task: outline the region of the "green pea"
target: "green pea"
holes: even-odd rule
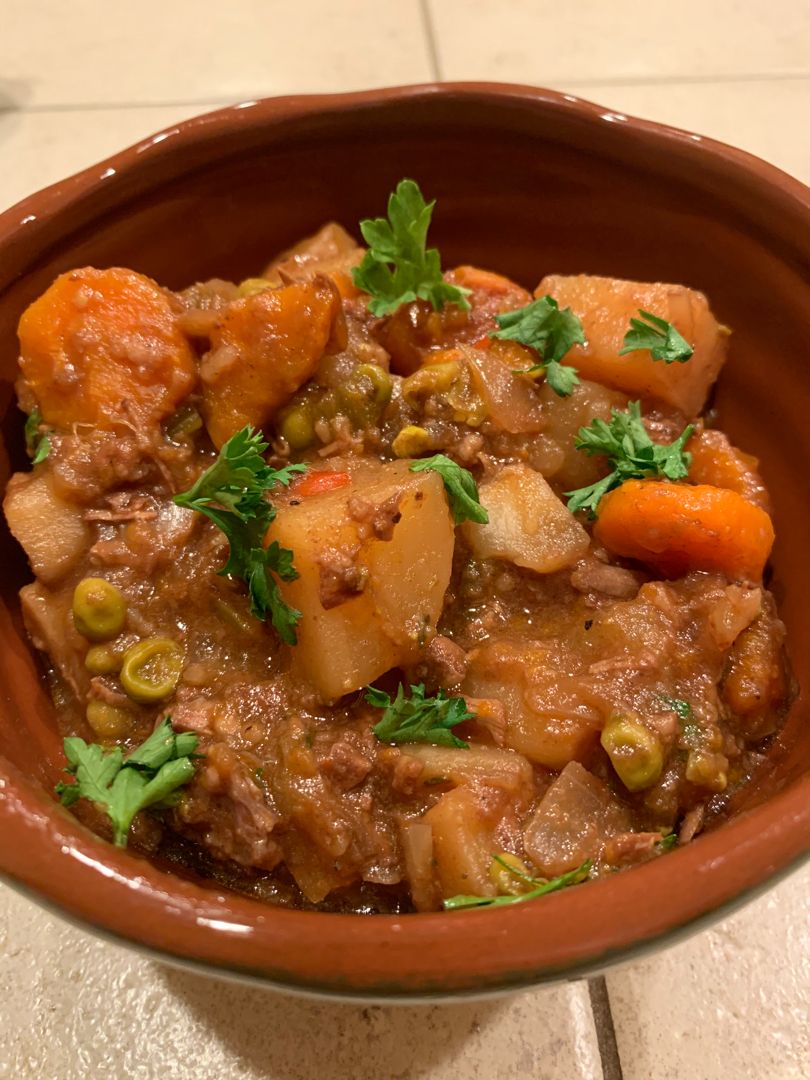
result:
[[[178,644],[170,639],[155,637],[145,639],[128,649],[124,655],[120,676],[121,683],[128,696],[140,704],[152,704],[165,699],[174,692],[183,667],[183,653]]]
[[[117,587],[103,578],[88,577],[80,581],[74,591],[72,610],[75,625],[80,634],[92,641],[106,641],[118,635],[124,627],[128,602]]]
[[[286,441],[293,450],[302,450],[311,445],[315,438],[314,424],[309,411],[301,405],[291,407],[282,418],[279,425],[279,433]]]
[[[649,787],[657,781],[663,768],[663,755],[660,739],[638,720],[631,716],[625,715],[612,718],[601,732],[601,744],[610,757],[612,765],[625,787],[630,791],[638,791]]]
[[[390,374],[376,364],[360,364],[355,371],[356,375],[371,382],[373,390],[373,400],[378,406],[383,407],[390,401],[393,390],[393,382]]]
[[[699,749],[691,749],[688,755],[685,774],[688,781],[715,792],[723,792],[728,785],[728,760],[723,754],[710,752]]]
[[[131,711],[121,707],[109,704],[100,700],[93,700],[87,705],[86,716],[89,725],[96,736],[106,741],[112,741],[120,739],[128,733],[133,719]]]
[[[112,674],[119,671],[122,663],[122,657],[107,645],[98,644],[90,647],[85,657],[84,665],[87,671],[94,675]]]

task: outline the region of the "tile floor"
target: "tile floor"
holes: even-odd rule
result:
[[[442,78],[507,80],[553,86],[612,107],[724,139],[761,156],[810,183],[810,7],[805,0],[633,0],[560,2],[556,0],[350,0],[339,6],[320,0],[163,1],[2,0],[3,32],[0,38],[0,208],[156,130],[222,103],[276,93],[341,90]],[[613,971],[605,980],[618,1053],[612,1053],[604,1008],[597,1009],[598,1033],[586,984],[548,988],[495,1003],[397,1009],[330,1005],[298,1001],[173,971],[67,926],[7,889],[0,891],[0,1080],[72,1080],[86,1075],[132,1080],[253,1080],[476,1079],[597,1080],[800,1080],[810,1075],[810,871],[804,869],[731,918],[664,953]]]

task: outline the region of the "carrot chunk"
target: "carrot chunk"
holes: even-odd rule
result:
[[[270,422],[277,411],[301,385],[314,374],[319,362],[327,350],[339,351],[345,344],[345,324],[340,296],[333,282],[323,274],[309,281],[293,283],[281,288],[265,290],[231,303],[214,329],[211,339],[212,348],[203,360],[201,374],[204,386],[203,415],[211,438],[218,448],[247,424],[260,429]]]
[[[651,480],[629,480],[601,500],[594,530],[594,538],[615,554],[644,562],[667,577],[679,577],[693,570],[717,570],[736,580],[760,580],[774,541],[774,531],[769,515],[734,491],[707,485],[676,484]]]
[[[338,489],[347,486],[351,483],[351,477],[349,473],[323,470],[317,470],[306,473],[300,480],[296,482],[293,489],[296,496],[307,497]]]
[[[197,377],[191,346],[179,330],[168,294],[149,278],[129,270],[84,268],[61,275],[23,314],[19,324],[22,374],[37,400],[44,422],[62,429],[81,423],[108,430],[123,422],[149,426],[168,416],[193,388]]]
[[[705,429],[691,439],[685,448],[692,456],[689,472],[690,479],[696,484],[709,484],[717,487],[730,489],[769,512],[769,499],[767,490],[758,470],[758,459],[733,446],[724,433],[717,430]]]

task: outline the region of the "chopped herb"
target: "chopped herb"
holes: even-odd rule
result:
[[[630,318],[630,328],[625,335],[620,355],[639,350],[648,350],[653,360],[661,360],[668,364],[675,362],[683,363],[690,359],[694,350],[671,323],[641,308],[638,313],[641,318]]]
[[[428,458],[414,462],[410,468],[411,472],[435,471],[442,477],[455,524],[458,524],[466,519],[483,524],[489,521],[486,509],[480,504],[478,488],[473,475],[444,454],[438,454]]]
[[[701,727],[694,719],[694,713],[691,705],[687,700],[671,698],[662,694],[661,700],[665,707],[676,713],[681,727],[685,743],[692,748],[698,747],[701,742]]]
[[[99,744],[88,744],[78,736],[64,739],[64,750],[69,764],[65,771],[75,778],[75,783],[57,783],[55,790],[61,802],[69,807],[82,797],[104,806],[113,826],[114,842],[119,847],[125,846],[132,821],[138,812],[149,807],[160,809],[175,805],[180,797],[179,789],[190,781],[195,771],[194,761],[198,738],[192,733],[175,733],[167,716],[145,742],[125,759],[120,746],[106,752]]]
[[[443,900],[444,910],[455,910],[469,908],[493,907],[532,900],[547,894],[582,882],[588,879],[592,865],[591,860],[585,861],[579,868],[549,880],[530,878],[516,870],[505,861],[494,856],[501,866],[518,878],[535,886],[529,891],[516,895],[501,895],[494,897],[485,897],[469,895],[459,895]]]
[[[441,310],[446,303],[453,303],[465,310],[470,306],[466,298],[471,290],[445,282],[442,276],[438,249],[426,249],[426,239],[435,202],[426,203],[416,181],[403,179],[388,199],[388,218],[366,219],[360,222],[360,230],[369,247],[360,266],[353,270],[353,279],[356,286],[370,295],[369,309],[375,316],[389,315],[402,305],[420,299],[429,301],[435,310]]]
[[[424,684],[410,685],[411,696],[406,698],[404,686],[400,683],[396,697],[392,700],[388,694],[374,687],[368,687],[364,698],[370,705],[384,710],[382,718],[373,728],[373,733],[381,742],[398,743],[422,742],[447,747],[468,748],[468,744],[454,735],[450,729],[463,721],[473,718],[475,714],[468,712],[464,698],[447,698],[441,689],[434,698],[426,696]]]
[[[283,581],[293,581],[299,576],[293,565],[293,552],[273,541],[266,549],[263,542],[268,527],[276,515],[276,510],[264,495],[277,484],[288,486],[295,475],[306,471],[307,465],[295,463],[276,470],[268,467],[263,456],[268,444],[248,425],[222,446],[218,460],[200,476],[191,489],[174,497],[175,504],[203,513],[226,534],[230,548],[228,561],[219,573],[239,577],[248,585],[253,616],[263,621],[269,616],[282,641],[291,645],[296,643],[296,625],[301,614],[284,602],[273,574]]]
[[[658,444],[651,440],[642,421],[639,401],[629,403],[626,411],[612,409],[610,422],[595,418],[592,424],[579,430],[576,446],[590,455],[606,455],[614,468],[609,474],[594,484],[567,493],[569,509],[573,512],[588,510],[592,518],[602,497],[629,479],[649,477],[665,478],[673,481],[686,479],[691,463],[691,454],[683,450],[694,429],[690,424],[672,444]]]
[[[27,449],[32,458],[32,465],[37,465],[47,458],[51,450],[51,444],[49,434],[40,430],[42,423],[42,415],[37,407],[28,415],[24,428],[24,433]]]
[[[540,358],[534,365],[515,373],[530,375],[544,373],[548,384],[558,396],[569,396],[580,381],[576,369],[559,363],[574,344],[585,344],[585,336],[581,321],[569,308],[560,310],[557,302],[549,294],[518,310],[495,315],[499,328],[491,336],[497,338],[516,341],[536,351]]]
[[[663,835],[659,841],[657,841],[657,846],[660,852],[665,853],[670,851],[676,847],[678,843],[678,839],[677,834],[673,832],[668,833]]]

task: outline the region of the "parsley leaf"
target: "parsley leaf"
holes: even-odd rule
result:
[[[670,851],[678,845],[678,839],[677,834],[673,832],[669,832],[669,833],[662,835],[661,839],[656,842],[660,852],[665,853]]]
[[[455,524],[459,524],[466,519],[485,525],[489,520],[487,510],[481,505],[476,481],[470,471],[460,466],[446,455],[439,454],[414,462],[410,468],[411,472],[435,471],[442,477]]]
[[[27,449],[32,458],[32,465],[37,465],[47,458],[51,450],[51,444],[48,432],[43,433],[40,429],[42,425],[42,415],[37,407],[27,417],[24,427],[24,435]]]
[[[505,861],[495,856],[501,866],[520,879],[534,884],[535,888],[518,895],[503,895],[492,897],[486,897],[470,895],[457,895],[443,900],[444,910],[457,910],[467,908],[493,907],[528,901],[584,881],[589,877],[592,862],[588,859],[578,868],[550,880],[529,878],[518,872]]]
[[[548,383],[558,396],[569,396],[580,381],[576,369],[559,363],[574,344],[585,344],[585,336],[581,321],[569,308],[560,310],[557,301],[549,294],[518,310],[495,315],[500,330],[491,333],[492,337],[516,341],[535,350],[541,359],[528,368],[515,373],[530,375],[544,373]]]
[[[692,456],[683,450],[694,429],[690,424],[672,444],[658,444],[651,440],[642,421],[639,401],[629,403],[626,411],[612,409],[610,422],[595,418],[590,426],[581,428],[575,446],[592,455],[606,455],[613,466],[612,472],[594,484],[567,493],[569,509],[573,512],[588,510],[591,516],[595,516],[599,501],[606,493],[632,478],[658,477],[675,481],[687,478]]]
[[[438,249],[426,249],[427,234],[435,202],[426,203],[416,182],[410,179],[402,179],[388,199],[388,218],[366,219],[360,222],[360,231],[369,247],[360,266],[353,270],[353,279],[356,286],[370,295],[369,309],[375,316],[389,315],[403,304],[420,299],[429,301],[435,310],[441,310],[445,303],[453,303],[467,311],[470,306],[466,298],[471,290],[445,282],[442,276]]]
[[[639,350],[649,350],[653,360],[662,360],[668,364],[675,362],[683,363],[690,359],[694,350],[671,323],[640,308],[638,313],[641,318],[630,318],[630,328],[625,335],[620,355]]]
[[[291,464],[275,470],[266,465],[263,455],[268,445],[249,425],[223,444],[218,460],[201,475],[190,490],[174,497],[177,505],[198,511],[206,516],[224,532],[229,541],[229,558],[219,574],[239,577],[248,585],[253,617],[265,621],[269,616],[282,641],[290,645],[296,644],[296,625],[301,614],[283,601],[274,574],[284,581],[295,580],[298,575],[293,566],[293,553],[274,542],[265,550],[264,539],[268,527],[276,515],[276,511],[264,494],[278,484],[289,486],[295,475],[306,471],[306,464]]]
[[[406,698],[404,687],[400,684],[394,701],[387,693],[371,686],[366,690],[365,699],[370,705],[384,710],[382,718],[373,728],[373,732],[380,741],[397,743],[420,742],[449,747],[468,748],[468,744],[454,735],[450,729],[462,721],[473,718],[474,714],[468,712],[464,698],[447,698],[441,689],[435,697],[426,697],[424,684],[411,685],[411,698]]]
[[[70,807],[81,797],[104,806],[113,826],[114,842],[119,847],[125,846],[132,821],[138,812],[149,807],[164,808],[175,804],[180,797],[179,789],[190,781],[195,771],[197,736],[191,733],[175,733],[171,726],[170,718],[166,717],[145,742],[125,759],[119,746],[108,752],[97,744],[88,744],[79,737],[65,738],[64,745],[68,766],[65,771],[75,778],[75,782],[56,784],[55,792],[64,806]]]

